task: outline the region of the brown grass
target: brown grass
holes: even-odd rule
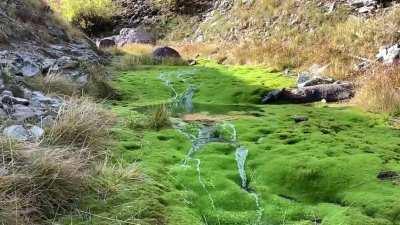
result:
[[[99,105],[86,98],[79,98],[71,97],[66,100],[59,110],[58,115],[52,127],[47,130],[45,135],[44,142],[51,145],[68,145],[83,148],[87,148],[96,154],[101,154],[106,147],[106,144],[109,139],[110,129],[114,123],[115,119],[114,115]]]
[[[74,202],[78,200],[85,185],[84,179],[86,178],[85,167],[87,162],[82,158],[77,150],[71,151],[65,148],[46,148],[35,145],[22,143],[14,143],[1,136],[0,143],[1,148],[0,155],[1,160],[0,187],[0,224],[14,225],[37,224],[41,219],[48,218],[52,218],[57,214],[62,213],[72,208]]]
[[[400,65],[392,67],[386,66],[381,66],[367,71],[365,75],[360,79],[360,87],[354,100],[357,104],[361,106],[367,110],[375,112],[387,112],[396,114],[400,112]]]
[[[154,47],[153,45],[145,44],[141,44],[131,43],[133,44],[129,44],[122,46],[124,47],[112,47],[104,50],[116,55],[121,55],[125,54],[136,55],[150,55],[153,51]]]

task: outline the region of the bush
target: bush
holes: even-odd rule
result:
[[[57,11],[61,14],[63,18],[77,26],[81,27],[84,31],[90,35],[95,35],[101,32],[107,31],[112,29],[112,18],[116,13],[118,9],[115,5],[112,0],[88,0],[84,1],[80,0],[50,0],[50,5]]]

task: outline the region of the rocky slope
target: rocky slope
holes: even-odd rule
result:
[[[40,1],[10,0],[0,2],[0,71],[1,75],[0,82],[0,115],[3,127],[14,125],[5,129],[4,134],[23,140],[39,136],[43,133],[42,128],[47,121],[54,117],[61,100],[54,97],[48,97],[38,88],[33,88],[32,80],[46,79],[47,76],[60,77],[82,87],[87,84],[89,75],[84,65],[101,63],[102,59],[92,43],[78,32],[74,32],[55,18],[49,8]],[[31,131],[26,130],[32,127]]]

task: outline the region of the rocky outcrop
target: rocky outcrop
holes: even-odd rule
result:
[[[115,36],[115,38],[117,45],[121,47],[127,44],[135,43],[148,44],[153,44],[153,46],[156,42],[156,41],[152,34],[143,31],[138,29],[128,28],[123,28],[118,36]]]
[[[82,35],[70,33],[67,28],[56,21],[47,6],[21,0],[5,0],[0,3],[0,110],[1,127],[4,135],[21,140],[36,140],[43,134],[42,129],[45,125],[49,125],[57,113],[59,107],[62,103],[62,99],[55,97],[50,97],[37,90],[33,89],[28,79],[39,77],[45,77],[51,74],[59,74],[80,85],[84,86],[88,76],[85,65],[100,64],[103,60],[93,43]]]
[[[97,47],[100,48],[106,48],[115,46],[122,47],[129,44],[139,43],[140,44],[150,44],[154,45],[156,44],[156,40],[153,35],[147,32],[143,31],[139,29],[131,28],[124,28],[120,31],[119,35],[116,35],[104,38],[98,39],[96,42]]]

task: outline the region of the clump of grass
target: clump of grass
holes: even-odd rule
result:
[[[367,110],[378,112],[384,112],[395,113],[395,114],[400,112],[400,66],[380,66],[370,69],[360,80],[360,87],[357,93],[354,101]]]
[[[114,115],[112,114],[101,106],[93,102],[88,98],[78,98],[72,97],[65,100],[65,103],[59,108],[58,115],[52,126],[46,132],[44,140],[45,143],[53,145],[70,145],[84,148],[88,148],[93,152],[100,153],[101,150],[104,150],[107,139],[108,141],[110,129],[114,122]]]
[[[23,143],[14,143],[4,137],[0,137],[0,144],[1,148],[0,155],[1,160],[0,187],[0,224],[6,224],[25,225],[34,224],[45,218],[52,218],[71,209],[79,198],[81,193],[85,186],[85,179],[86,175],[85,171],[86,161],[75,152],[65,148],[46,148],[35,145]]]
[[[146,123],[147,119],[145,115],[142,114],[135,111],[129,114],[124,122],[125,122],[125,127],[127,127],[129,129],[134,130],[144,128],[146,127]]]
[[[171,125],[169,117],[170,117],[170,111],[167,105],[163,104],[161,105],[156,107],[151,113],[148,119],[148,126],[149,128],[159,130],[163,128],[167,127]]]

